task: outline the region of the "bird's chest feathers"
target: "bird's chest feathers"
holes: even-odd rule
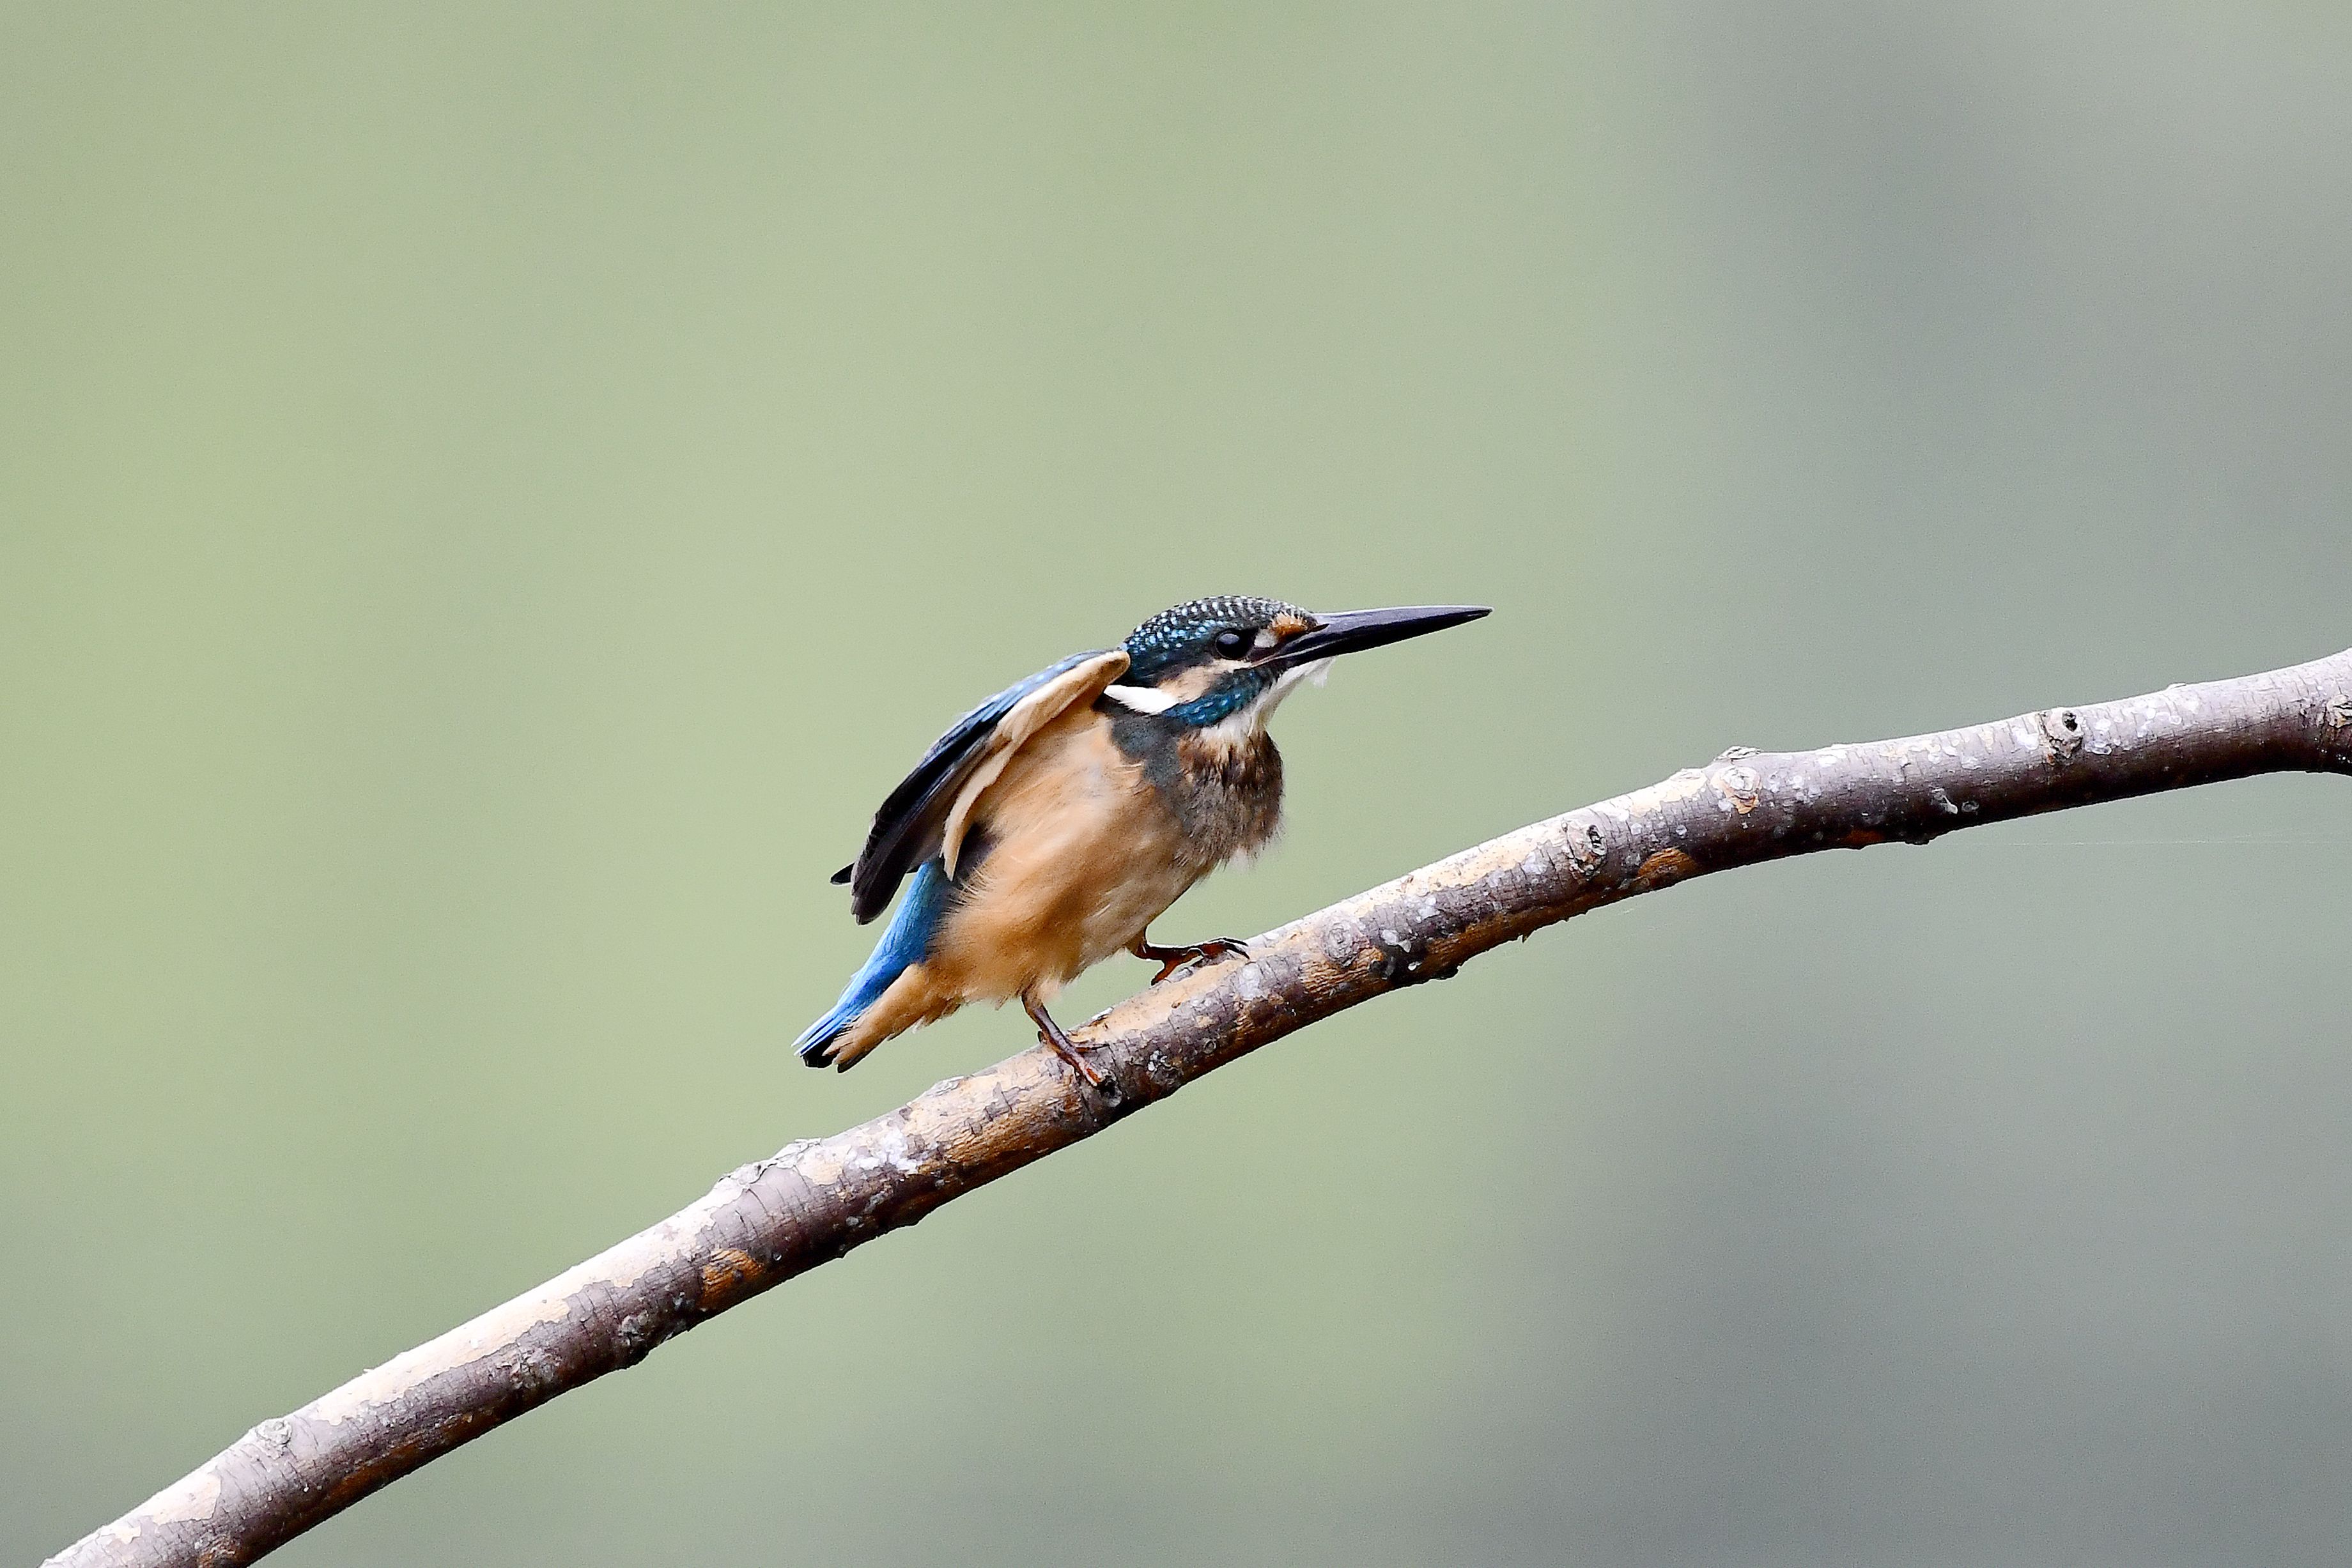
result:
[[[1191,885],[1223,862],[1264,846],[1278,825],[1282,764],[1272,742],[1257,726],[1213,727],[1139,737],[1098,712],[1082,711],[1043,730],[981,795],[972,816],[978,852],[958,874],[958,896],[929,961],[968,997],[1001,997],[1035,987],[1044,994],[1133,940]]]
[[[975,995],[1003,995],[1041,981],[1048,989],[1126,946],[1214,864],[1143,776],[1146,770],[1118,750],[1100,716],[1083,713],[1042,733],[982,796],[974,816],[980,852],[959,878],[959,903],[943,927],[940,959],[955,967]]]
[[[1180,828],[1189,855],[1196,858],[1202,871],[1263,848],[1279,830],[1283,762],[1273,740],[1259,725],[1239,716],[1230,722],[1173,732],[1147,721],[1119,721],[1112,728],[1116,746],[1139,767],[1143,779]]]

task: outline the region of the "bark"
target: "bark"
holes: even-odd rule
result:
[[[1251,959],[1202,969],[1145,991],[1074,1033],[1108,1081],[1098,1093],[1042,1045],[971,1076],[950,1079],[891,1113],[823,1141],[802,1141],[727,1175],[698,1202],[530,1291],[248,1433],[181,1481],[49,1560],[61,1566],[247,1563],[437,1456],[593,1378],[635,1364],[668,1338],[979,1186],[1105,1128],[1230,1061],[1339,1010],[1404,987],[1445,977],[1490,947],[1599,906],[1716,871],[1822,850],[1931,841],[1953,831],[2063,809],[2279,770],[2352,773],[2352,651],[2293,668],[1902,739],[1789,753],[1734,750],[1645,789],[1516,831],[1272,931],[1250,943]]]

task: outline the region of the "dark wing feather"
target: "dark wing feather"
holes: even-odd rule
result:
[[[1102,653],[1097,651],[1072,655],[996,694],[962,716],[944,733],[880,806],[856,862],[833,881],[851,883],[853,916],[860,924],[868,923],[887,908],[901,880],[913,868],[939,852],[943,826],[962,783],[987,752],[987,741],[1005,716],[1024,699],[1050,682]]]

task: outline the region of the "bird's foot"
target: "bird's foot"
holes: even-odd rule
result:
[[[1040,1037],[1053,1048],[1059,1056],[1081,1075],[1092,1089],[1101,1090],[1106,1082],[1106,1075],[1087,1061],[1083,1053],[1083,1049],[1066,1037],[1056,1040]]]
[[[1043,1006],[1024,996],[1023,1000],[1024,1009],[1037,1028],[1041,1043],[1048,1045],[1094,1089],[1102,1090],[1106,1082],[1106,1076],[1087,1060],[1080,1046],[1074,1042]]]
[[[1234,956],[1247,959],[1250,956],[1247,946],[1239,938],[1218,937],[1195,945],[1174,946],[1160,946],[1139,941],[1130,949],[1136,956],[1160,962],[1161,967],[1150,983],[1155,986],[1192,966]]]

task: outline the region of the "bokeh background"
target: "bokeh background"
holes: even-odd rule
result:
[[[2305,660],[2352,643],[2352,14],[2329,4],[1652,6],[8,6],[0,36],[0,1557],[28,1562],[135,1503],[241,1432],[652,1221],[790,1137],[829,1133],[1030,1041],[1013,1013],[964,1015],[835,1078],[785,1051],[868,945],[825,882],[903,765],[976,696],[1199,591],[1267,591],[1317,605],[1479,600],[1490,622],[1353,665],[1283,713],[1293,824],[1277,853],[1189,899],[1169,932],[1255,931],[1476,840],[1745,745],[1866,739]],[[285,1563],[2305,1563],[2352,1557],[2352,1052],[2345,1018],[2352,790],[2295,777],[1752,871],[1615,909],[1312,1030],[436,1464],[287,1550]],[[1088,977],[1079,1015],[1140,984],[1126,963]]]

